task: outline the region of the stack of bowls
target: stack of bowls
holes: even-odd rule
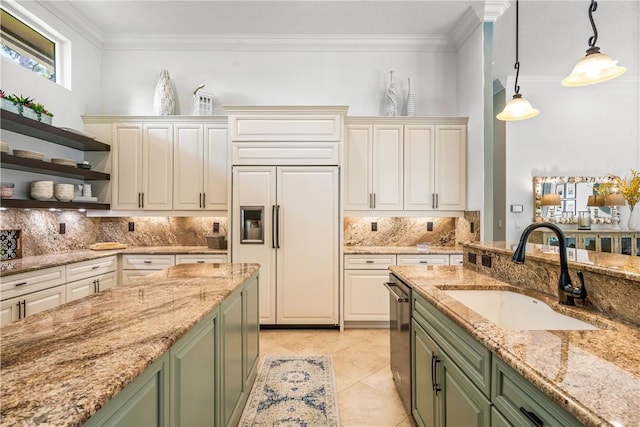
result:
[[[0,197],[3,199],[8,199],[12,197],[13,197],[14,191],[14,187],[15,187],[14,183],[4,183],[4,182],[0,184]]]
[[[74,196],[74,184],[69,184],[55,183],[53,189],[53,193],[55,198],[59,201],[64,202],[68,202],[72,200]]]
[[[53,196],[53,181],[35,181],[30,183],[30,196],[37,200],[43,201],[51,199]]]

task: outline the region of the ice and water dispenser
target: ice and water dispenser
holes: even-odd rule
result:
[[[264,244],[264,206],[240,206],[241,244]]]

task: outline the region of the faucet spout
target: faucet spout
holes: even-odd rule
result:
[[[526,243],[529,236],[535,229],[543,227],[552,230],[556,235],[559,241],[560,271],[558,289],[559,302],[562,304],[575,306],[575,298],[585,299],[587,294],[581,271],[579,275],[581,283],[581,288],[574,288],[568,270],[568,266],[566,250],[566,240],[563,232],[557,225],[550,223],[534,223],[525,228],[520,238],[519,244],[514,252],[512,260],[514,263],[523,264],[525,260]]]

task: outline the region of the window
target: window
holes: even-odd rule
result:
[[[0,39],[2,48],[0,54],[28,69],[52,81],[56,82],[56,43],[9,13],[4,10],[0,10],[1,14],[0,21]]]

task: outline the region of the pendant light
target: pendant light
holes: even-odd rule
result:
[[[514,88],[515,92],[511,101],[506,104],[502,112],[497,115],[497,119],[505,121],[514,121],[527,119],[535,117],[539,114],[539,110],[533,108],[527,99],[522,97],[522,96],[519,92],[520,88],[518,84],[518,80],[520,67],[519,56],[519,1],[516,0],[516,61],[514,67],[516,71],[515,84]]]
[[[579,61],[574,68],[571,74],[560,83],[564,86],[573,87],[584,86],[602,82],[613,79],[620,76],[626,72],[626,68],[621,66],[616,65],[618,61],[613,59],[607,55],[600,52],[600,48],[595,46],[598,36],[597,29],[593,17],[593,13],[597,8],[597,2],[592,0],[587,13],[593,30],[593,35],[588,40],[589,49],[586,52],[586,56]]]

